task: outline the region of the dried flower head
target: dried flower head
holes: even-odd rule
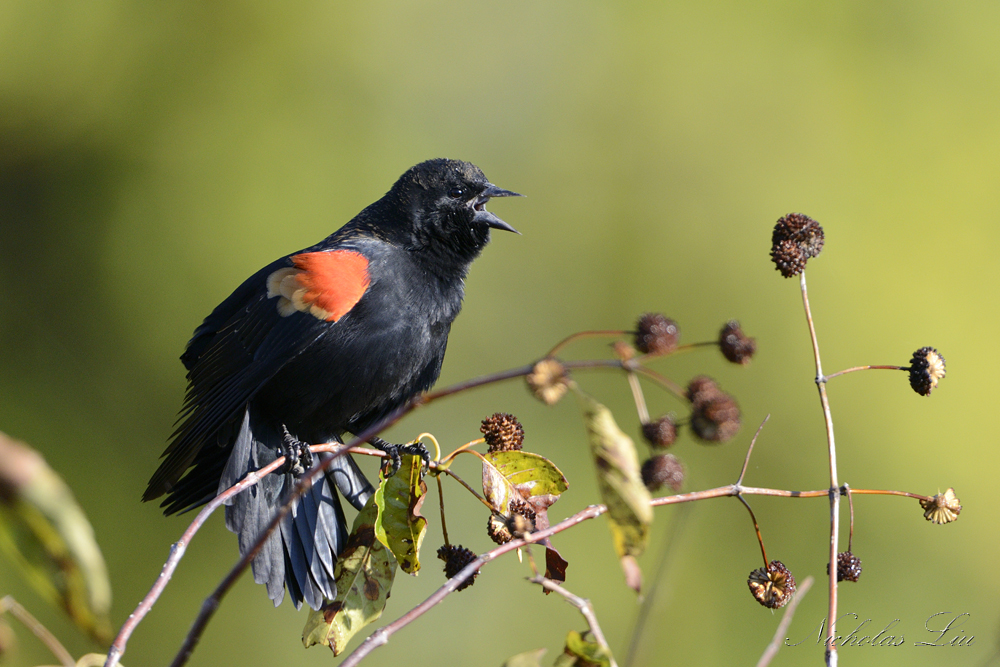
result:
[[[438,558],[445,562],[444,571],[447,578],[450,579],[454,577],[470,563],[476,559],[476,554],[470,550],[458,545],[445,544],[440,547],[437,552]],[[459,585],[455,590],[460,591],[472,585],[479,573],[478,569],[474,574]]]
[[[515,498],[509,502],[508,511],[507,528],[515,535],[529,533],[535,530],[536,512],[525,501]]]
[[[653,448],[663,449],[669,447],[676,441],[677,435],[677,425],[672,415],[664,415],[655,420],[642,424],[642,435]]]
[[[720,348],[725,358],[731,362],[747,365],[756,351],[756,339],[746,336],[737,320],[731,320],[720,330],[719,341]]]
[[[497,413],[482,421],[480,430],[487,444],[489,452],[506,451],[517,451],[522,449],[524,437],[523,427],[513,415],[506,413]]]
[[[933,389],[937,387],[939,380],[945,377],[946,372],[945,359],[933,347],[923,347],[914,352],[910,361],[909,380],[912,388],[919,394],[926,396],[930,394]]]
[[[722,393],[715,381],[709,377],[705,376],[697,376],[689,382],[686,392],[687,399],[693,404],[709,400]]]
[[[779,219],[773,229],[771,254],[772,260],[783,276],[787,278],[797,275],[803,271],[809,259],[818,255],[824,246],[824,235],[822,227],[810,217],[800,213],[791,213]]]
[[[681,462],[673,454],[664,454],[652,457],[644,462],[641,469],[641,476],[646,487],[651,491],[655,491],[665,485],[669,487],[675,492],[679,492],[683,484],[685,472]]]
[[[721,393],[693,404],[690,425],[692,432],[703,441],[712,442],[725,442],[732,438],[739,431],[741,424],[740,410],[734,398],[727,394]]]
[[[526,381],[533,395],[547,405],[552,405],[559,401],[567,392],[569,380],[567,370],[561,362],[553,358],[546,358],[537,362],[533,367],[531,372],[526,377]]]
[[[955,521],[962,510],[962,506],[959,500],[956,496],[953,488],[949,488],[943,493],[938,494],[929,499],[923,499],[919,501],[922,508],[925,510],[924,514],[924,518],[936,524],[946,524]]]
[[[513,539],[513,535],[508,527],[505,518],[495,513],[491,513],[488,520],[487,527],[487,531],[488,535],[492,541],[499,545],[505,544]]]
[[[679,329],[676,322],[658,313],[647,313],[640,317],[636,325],[637,329],[635,335],[635,347],[644,354],[666,354],[676,349],[679,339]]]
[[[751,572],[748,581],[748,585],[753,595],[761,605],[773,609],[781,608],[789,601],[796,588],[795,580],[791,573],[780,561],[775,560],[770,562],[766,568],[759,568]]]
[[[858,582],[862,570],[862,561],[849,551],[838,553],[837,562],[837,577],[838,581],[843,581]],[[829,576],[829,563],[827,563],[827,573]]]

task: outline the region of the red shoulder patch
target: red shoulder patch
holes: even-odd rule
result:
[[[277,305],[280,315],[287,316],[298,311],[309,312],[314,316],[325,321],[336,322],[356,305],[370,285],[367,259],[358,252],[345,250],[302,253],[291,257],[294,267],[284,268],[274,272],[268,277],[267,285],[268,297],[280,297]]]

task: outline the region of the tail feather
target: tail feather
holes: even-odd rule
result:
[[[330,472],[317,480],[309,491],[295,502],[277,530],[271,534],[252,563],[255,582],[267,585],[268,594],[276,606],[284,599],[285,587],[297,609],[304,601],[314,609],[336,596],[334,569],[337,554],[344,548],[348,536],[345,516],[338,494],[332,489],[335,484],[355,508],[363,507],[374,490],[350,456],[341,456],[333,463]],[[273,473],[259,483],[227,501],[226,514],[227,528],[238,535],[241,554],[247,553],[294,488],[297,480],[292,474]],[[243,478],[249,470],[256,470],[276,459],[284,437],[277,427],[255,418],[251,411],[247,410],[219,485],[220,492]],[[319,459],[324,460],[329,454],[321,454]]]

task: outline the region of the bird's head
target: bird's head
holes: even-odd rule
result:
[[[411,247],[445,251],[456,254],[456,258],[472,260],[490,240],[490,228],[519,233],[510,225],[485,208],[491,197],[522,196],[498,187],[490,183],[478,167],[468,162],[444,159],[435,159],[418,164],[406,172],[393,187],[392,192],[404,202],[409,215],[408,223]]]

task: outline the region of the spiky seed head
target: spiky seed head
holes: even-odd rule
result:
[[[751,572],[748,581],[748,585],[752,594],[761,605],[773,609],[781,608],[789,601],[796,588],[795,579],[785,565],[776,560],[772,560],[766,568],[759,568]]]
[[[720,330],[719,341],[720,348],[725,358],[733,363],[747,365],[756,351],[756,344],[755,339],[747,336],[742,330],[738,321],[732,319]]]
[[[652,457],[644,462],[641,469],[641,473],[644,484],[651,491],[655,491],[665,485],[669,487],[675,492],[679,492],[682,487],[685,473],[683,466],[677,457],[671,454],[663,454]]]
[[[778,220],[772,233],[771,258],[782,275],[787,278],[800,274],[805,268],[807,261],[820,253],[824,244],[824,233],[822,227],[810,217],[800,213],[791,213]]]
[[[637,323],[634,343],[636,349],[645,354],[667,354],[676,349],[679,341],[679,329],[676,322],[659,313],[647,313],[640,317]]]
[[[939,380],[944,378],[946,374],[945,358],[934,347],[923,347],[914,352],[910,361],[909,380],[912,388],[919,394],[929,396],[932,390],[937,387]]]
[[[476,554],[470,550],[458,545],[445,544],[441,546],[437,552],[438,558],[445,562],[444,571],[447,578],[450,579],[454,577],[470,563],[476,559]],[[472,585],[479,574],[478,569],[474,574],[459,585],[455,590],[460,591]]]

